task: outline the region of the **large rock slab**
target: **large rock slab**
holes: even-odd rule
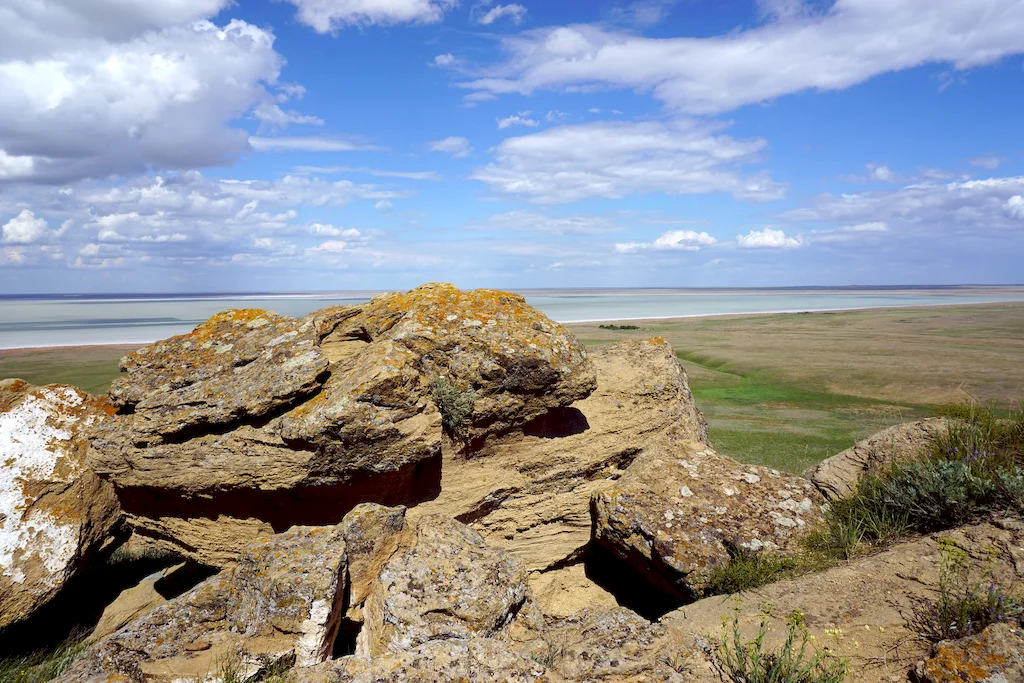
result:
[[[768,468],[741,464],[701,444],[683,444],[671,451],[646,454],[634,461],[616,483],[594,494],[592,501],[594,539],[617,557],[625,561],[657,587],[680,600],[690,600],[705,590],[711,571],[728,563],[731,549],[787,551],[822,518],[823,498],[809,481]]]
[[[466,639],[474,636],[503,639],[520,629],[528,631],[542,625],[542,617],[534,604],[524,565],[508,553],[488,546],[478,533],[444,515],[430,515],[419,520],[408,550],[392,558],[385,566],[365,605],[365,622],[357,640],[357,654],[365,657],[409,650],[432,640]]]
[[[597,390],[569,407],[548,412],[516,432],[488,442],[469,459],[456,452],[444,452],[440,497],[409,510],[410,516],[439,512],[455,516],[476,530],[492,545],[505,549],[521,559],[530,571],[539,600],[544,595],[545,612],[566,616],[562,597],[550,591],[550,573],[580,561],[591,536],[590,495],[611,485],[640,454],[658,452],[692,441],[707,443],[707,424],[695,405],[685,373],[669,345],[662,339],[619,342],[587,350],[597,374]],[[590,598],[575,590],[576,600],[607,600],[593,583],[585,582],[593,594]]]
[[[545,413],[586,397],[595,387],[594,371],[580,343],[564,328],[527,306],[521,296],[489,290],[461,291],[450,285],[432,284],[404,293],[382,295],[363,305],[327,309],[298,320],[259,310],[228,311],[197,327],[192,333],[160,342],[127,357],[121,364],[125,374],[110,391],[120,413],[97,430],[89,457],[94,470],[117,485],[132,527],[203,563],[226,567],[248,540],[299,524],[333,524],[359,502],[372,501],[391,505],[421,502],[437,495],[442,443],[474,448]],[[455,392],[464,392],[471,409],[460,428],[445,435],[432,386],[441,380]]]
[[[51,599],[72,579],[109,537],[119,519],[120,510],[112,485],[99,479],[85,464],[88,443],[84,432],[108,417],[109,404],[72,387],[61,385],[34,387],[21,380],[0,381],[0,629],[24,618]]]
[[[297,666],[312,666],[329,658],[342,614],[345,589],[346,549],[341,525],[326,527],[296,527],[272,538],[259,540],[244,550],[236,566],[213,576],[186,593],[158,607],[92,646],[59,680],[64,681],[119,680],[141,683],[145,681],[206,680],[226,657],[238,657],[238,666],[251,674],[268,661],[295,655]]]
[[[936,436],[946,428],[947,421],[939,417],[894,426],[881,431],[811,468],[806,473],[808,477],[828,499],[834,500],[850,496],[864,477],[878,474],[894,464],[914,461],[926,455],[934,443]]]

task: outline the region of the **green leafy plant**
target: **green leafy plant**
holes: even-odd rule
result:
[[[83,639],[85,634],[74,634],[66,641],[55,648],[23,656],[0,659],[0,681],[7,683],[42,683],[55,679],[71,666],[78,657],[88,648]]]
[[[909,629],[928,642],[932,643],[974,635],[995,623],[1019,621],[1024,614],[1024,604],[1001,588],[983,578],[976,578],[966,552],[947,539],[942,539],[940,543],[941,560],[938,593],[935,599],[916,597],[912,599],[911,608],[905,618]]]
[[[453,384],[444,376],[435,377],[430,383],[429,388],[431,397],[441,414],[443,428],[453,435],[464,437],[469,425],[469,420],[472,414],[477,396],[476,392],[471,389],[463,391]]]
[[[847,676],[849,669],[849,660],[836,657],[833,653],[816,651],[811,645],[802,613],[795,611],[786,616],[787,638],[779,650],[769,650],[764,643],[768,632],[769,614],[763,614],[757,636],[750,643],[744,643],[741,636],[738,613],[734,614],[731,623],[725,622],[721,639],[717,647],[712,653],[711,664],[721,680],[733,683],[841,683]]]

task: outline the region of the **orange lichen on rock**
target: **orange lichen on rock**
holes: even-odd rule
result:
[[[1024,630],[1017,624],[999,623],[988,627],[980,634],[954,641],[946,641],[938,644],[932,657],[919,666],[916,673],[921,683],[982,683],[1000,681],[1024,681]]]

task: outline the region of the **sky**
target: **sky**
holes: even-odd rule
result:
[[[1024,283],[1024,0],[595,0],[0,0],[0,293],[324,291],[409,288],[428,281],[506,288],[986,284]]]

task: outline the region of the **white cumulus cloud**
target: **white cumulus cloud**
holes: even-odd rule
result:
[[[331,33],[348,26],[393,25],[404,23],[435,23],[442,20],[445,13],[459,4],[458,0],[286,0],[297,8],[297,17],[299,21],[309,26],[319,33]]]
[[[615,251],[619,253],[634,253],[645,250],[668,251],[698,251],[703,247],[711,246],[717,244],[718,240],[706,232],[698,232],[691,230],[677,230],[664,233],[651,243],[636,242],[620,243],[615,244]]]
[[[524,111],[517,114],[511,115],[505,118],[497,120],[498,129],[504,129],[515,126],[537,127],[540,123],[533,119],[529,118],[532,112],[528,111]]]
[[[1024,196],[1020,195],[1016,195],[1009,198],[1006,203],[1006,208],[1010,215],[1020,219],[1024,220]]]
[[[771,249],[786,249],[797,248],[805,245],[805,240],[800,236],[788,236],[784,231],[779,229],[766,228],[761,230],[753,230],[744,235],[736,235],[736,242],[741,248],[752,249],[762,248]]]
[[[45,237],[49,232],[47,222],[42,218],[37,218],[32,211],[26,209],[2,226],[2,242],[9,244],[32,244]]]

